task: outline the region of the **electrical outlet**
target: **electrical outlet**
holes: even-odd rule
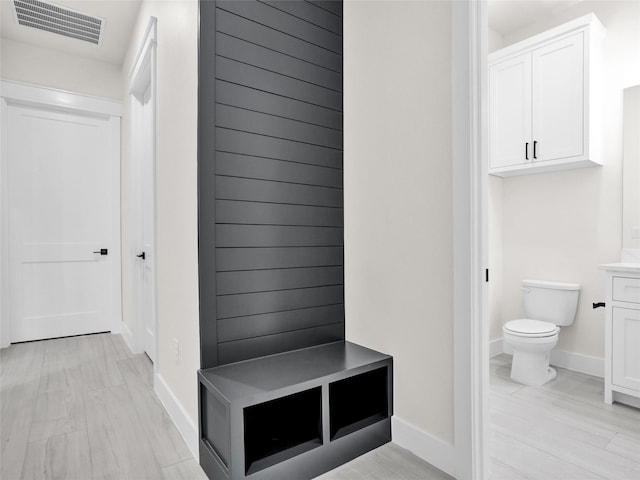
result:
[[[179,364],[180,360],[180,343],[178,339],[174,337],[173,341],[174,345],[175,363],[178,364]]]

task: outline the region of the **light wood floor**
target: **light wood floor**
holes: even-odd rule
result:
[[[0,461],[0,479],[5,480],[56,478],[69,480],[118,479],[206,480],[205,475],[195,461],[153,391],[151,363],[145,355],[132,355],[119,335],[102,334],[13,345],[0,351],[1,456]],[[502,355],[491,360],[490,431],[491,480],[587,480],[591,479],[640,480],[640,410],[620,405],[607,406],[602,400],[603,383],[600,379],[560,369],[557,379],[541,387],[525,387],[509,380],[510,357]],[[317,480],[448,480],[452,478],[392,442],[322,476]]]
[[[40,479],[88,480],[93,479],[152,479],[157,480],[206,479],[152,389],[152,365],[146,355],[132,355],[119,335],[101,334],[11,345],[0,351],[1,454],[0,463],[1,480]]]
[[[501,355],[491,360],[491,382],[489,404],[490,421],[489,448],[493,470],[492,480],[590,480],[640,480],[640,410],[620,404],[608,405],[603,402],[603,379],[558,368],[558,378],[540,387],[523,386],[510,380],[511,356]]]

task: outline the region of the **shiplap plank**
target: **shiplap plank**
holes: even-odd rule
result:
[[[220,343],[218,347],[218,354],[221,364],[236,362],[242,360],[264,356],[317,345],[344,340],[344,327],[342,323],[332,325],[328,325],[265,336],[255,337],[232,342]]]
[[[216,194],[217,199],[232,200],[240,200],[256,202],[283,203],[287,204],[308,205],[327,207],[342,207],[343,201],[342,189],[286,183],[267,180],[258,180],[234,177],[216,176],[215,182]]]
[[[220,56],[216,56],[216,78],[240,85],[262,90],[282,96],[341,111],[343,106],[342,94],[335,91],[277,73]]]
[[[337,16],[342,17],[342,1],[322,0],[307,0],[309,3],[314,5]]]
[[[216,80],[216,101],[221,104],[232,105],[242,108],[300,121],[315,125],[322,126],[342,131],[343,125],[342,112],[275,94],[221,80]]]
[[[343,174],[342,170],[283,161],[250,156],[219,152],[216,156],[215,173],[220,175],[286,182],[329,187],[342,188],[343,184]]]
[[[336,130],[262,113],[226,105],[218,104],[216,108],[216,126],[280,138],[342,150],[343,144],[342,132]]]
[[[318,287],[290,290],[219,296],[217,300],[217,314],[219,319],[278,312],[282,311],[313,307],[317,307],[342,303],[344,299],[343,285],[338,286]]]
[[[221,9],[216,10],[216,25],[217,31],[232,35],[268,48],[337,72],[342,72],[342,55],[304,41],[239,16]]]
[[[216,200],[216,219],[217,223],[269,225],[314,226],[329,226],[341,227],[343,223],[343,210],[338,208],[261,203],[237,201]]]
[[[216,36],[216,53],[224,57],[232,58],[241,62],[275,72],[334,91],[342,91],[342,75],[338,73],[263,47],[247,41],[218,32]]]
[[[229,271],[282,268],[289,268],[342,265],[343,259],[343,247],[275,247],[271,248],[216,248],[216,261],[217,271]]]
[[[304,1],[278,0],[261,0],[265,3],[318,26],[342,36],[342,19],[334,14],[318,8]]]
[[[222,128],[215,128],[215,142],[217,151],[239,154],[250,155],[320,166],[335,168],[342,168],[343,152],[339,150],[308,144]]]
[[[239,225],[221,224],[216,229],[216,247],[286,247],[315,246],[339,246],[344,244],[342,227],[317,227],[295,226],[253,225]]]
[[[318,267],[245,271],[225,272],[217,272],[218,295],[245,293],[323,286],[343,284],[344,270],[342,266],[332,266],[328,267]]]
[[[344,304],[326,306],[249,316],[218,320],[219,342],[226,342],[267,335],[332,324],[344,321]]]
[[[319,27],[312,23],[293,16],[264,3],[258,2],[220,0],[216,3],[220,9],[231,12],[235,14],[293,37],[339,54],[342,54],[342,38],[334,33]]]

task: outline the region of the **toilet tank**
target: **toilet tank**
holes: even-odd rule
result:
[[[575,283],[570,283],[534,280],[523,280],[522,284],[524,304],[524,308],[527,318],[545,321],[553,323],[558,326],[570,326],[574,321],[577,309],[580,285]]]

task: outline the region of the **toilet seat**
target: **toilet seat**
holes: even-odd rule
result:
[[[512,320],[506,323],[503,328],[504,331],[514,336],[530,338],[538,338],[551,337],[559,333],[560,328],[554,324],[549,322],[531,319],[519,319],[515,320]]]

